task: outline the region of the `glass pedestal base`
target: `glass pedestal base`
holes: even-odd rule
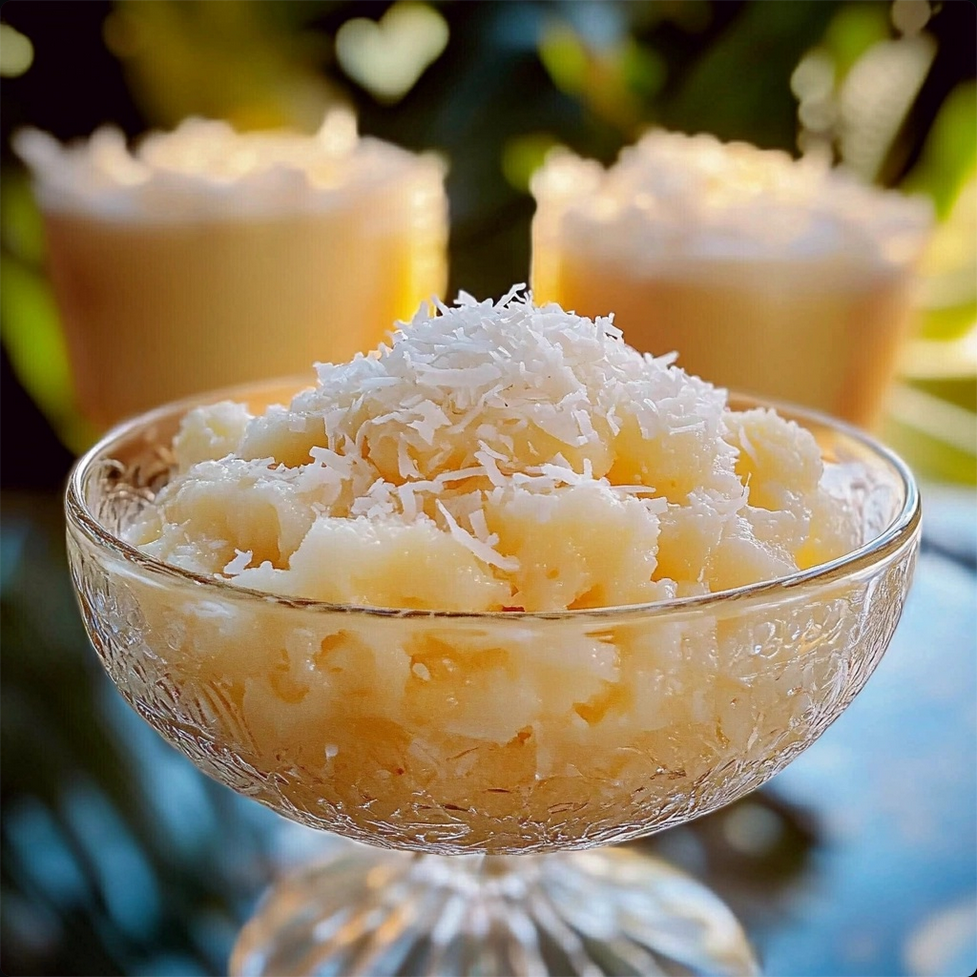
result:
[[[431,975],[521,977],[525,975],[751,975],[760,972],[743,930],[724,903],[698,882],[661,861],[624,848],[523,856],[452,856],[420,855],[377,849],[350,842],[337,845],[329,856],[283,879],[265,896],[255,916],[244,926],[229,963],[232,977]]]

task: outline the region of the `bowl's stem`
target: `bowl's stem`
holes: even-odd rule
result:
[[[515,856],[497,855],[412,855],[343,842],[325,859],[285,878],[269,892],[236,943],[230,966],[232,977],[270,977],[382,975],[507,975],[640,975],[673,974],[743,975],[759,972],[743,930],[723,903],[705,887],[660,861],[623,849]]]

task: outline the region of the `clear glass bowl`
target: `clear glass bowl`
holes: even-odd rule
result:
[[[756,967],[741,931],[714,897],[666,867],[631,852],[537,855],[603,846],[679,824],[729,803],[763,783],[815,740],[860,690],[883,654],[899,619],[918,549],[920,510],[912,475],[901,461],[865,435],[820,416],[778,406],[813,432],[832,467],[832,483],[857,503],[864,527],[864,544],[841,559],[767,583],[649,605],[547,613],[439,613],[342,606],[270,596],[164,565],[123,542],[119,532],[171,475],[170,441],[189,406],[230,396],[256,409],[289,399],[299,384],[277,382],[164,407],[117,427],[76,464],[66,492],[69,561],[86,628],[109,675],[138,713],[207,774],[292,819],[363,843],[422,854],[411,857],[347,845],[302,876],[288,879],[245,930],[232,962],[233,973],[651,973],[751,973]],[[421,908],[405,915],[407,892]]]

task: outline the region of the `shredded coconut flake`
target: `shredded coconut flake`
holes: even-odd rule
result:
[[[436,501],[437,507],[444,517],[448,525],[451,536],[472,552],[479,559],[504,571],[513,572],[519,569],[519,561],[512,557],[505,557],[498,553],[487,541],[483,541],[468,533],[460,526],[441,502]]]
[[[610,318],[586,319],[552,305],[535,306],[518,285],[498,302],[480,301],[465,293],[430,316],[422,311],[374,352],[343,364],[317,364],[318,385],[258,417],[230,412],[227,404],[195,411],[187,434],[175,444],[179,471],[131,537],[148,552],[182,566],[298,596],[329,595],[349,602],[404,601],[404,606],[465,609],[556,609],[593,602],[638,603],[743,582],[744,553],[757,574],[838,556],[855,541],[839,502],[817,487],[822,465],[814,440],[770,412],[732,413],[723,391],[685,373],[667,357],[641,355],[625,344]],[[256,553],[277,555],[256,568],[250,566]]]
[[[247,551],[236,550],[234,559],[229,562],[223,569],[223,573],[233,576],[238,574],[249,566],[253,558],[253,552],[249,550]]]

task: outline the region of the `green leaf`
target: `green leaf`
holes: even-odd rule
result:
[[[821,45],[830,53],[835,63],[837,77],[843,79],[851,68],[869,48],[879,41],[890,37],[889,3],[859,2],[841,7],[830,22]]]
[[[620,66],[624,81],[629,90],[644,100],[648,101],[658,94],[664,85],[667,75],[667,67],[664,59],[658,52],[629,38],[625,45],[621,55]]]
[[[688,132],[708,131],[723,139],[743,139],[766,148],[794,149],[796,127],[796,101],[790,88],[790,77],[804,53],[819,42],[839,5],[831,0],[820,2],[764,2],[745,5],[719,36],[692,65],[679,82],[674,96],[662,105],[662,122],[668,127]]]
[[[77,413],[69,364],[58,311],[45,276],[6,254],[0,258],[0,334],[14,370],[25,389],[52,424],[64,443],[73,450],[80,450],[92,443],[93,432]]]
[[[588,54],[583,43],[575,31],[568,25],[561,23],[553,23],[544,28],[539,43],[539,58],[556,87],[569,94],[577,94],[583,91],[588,73]]]
[[[503,145],[501,163],[502,170],[508,184],[520,192],[528,192],[530,177],[541,166],[546,155],[559,141],[550,133],[532,133],[511,138]]]
[[[0,190],[0,237],[3,247],[25,263],[40,266],[44,260],[45,252],[43,222],[33,197],[26,174],[10,171],[5,173]]]
[[[944,101],[929,133],[919,161],[902,185],[908,191],[924,192],[931,196],[940,219],[945,219],[950,213],[961,189],[977,167],[977,127],[973,124],[977,115],[977,82],[969,81],[957,86]]]

